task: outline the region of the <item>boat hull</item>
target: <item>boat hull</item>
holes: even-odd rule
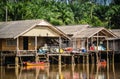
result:
[[[26,62],[25,61],[24,66],[45,66],[45,63],[43,62]]]

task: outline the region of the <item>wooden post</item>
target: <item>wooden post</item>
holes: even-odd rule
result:
[[[35,54],[36,52],[35,57],[35,62],[38,62],[39,60],[39,58],[37,54],[37,36],[35,36],[35,52],[36,50]]]
[[[115,40],[113,40],[113,51],[112,62],[114,65],[114,60],[115,48]]]
[[[16,79],[19,79],[19,68],[17,67],[15,67],[15,71]]]
[[[62,44],[61,35],[59,38],[59,52],[60,54],[60,50],[62,46]]]
[[[89,64],[89,54],[87,54],[87,64]]]
[[[108,50],[108,39],[107,41],[107,79],[109,79],[109,61]]]
[[[76,65],[72,64],[72,78],[74,76],[75,66]]]
[[[89,63],[86,64],[87,68],[87,79],[89,79]]]
[[[96,63],[94,61],[94,55],[91,54],[91,58],[92,64]]]
[[[89,50],[88,45],[88,37],[87,40],[87,54],[88,52],[88,48]]]
[[[58,62],[60,67],[61,65],[61,55],[59,53],[59,61]]]
[[[72,62],[73,66],[75,63],[74,59],[74,55],[72,55]]]
[[[19,67],[19,59],[17,55],[15,58],[15,66],[18,67]]]
[[[108,50],[108,39],[107,41],[107,65],[109,65],[109,61]]]
[[[37,36],[35,36],[35,46],[36,56],[37,54]]]
[[[50,62],[49,61],[49,56],[48,53],[46,58],[47,62],[48,67]]]
[[[62,79],[61,76],[62,78],[61,74],[62,75],[61,71],[62,73],[61,65],[59,62],[59,75],[60,79]],[[59,55],[60,57],[58,58],[61,58],[61,55]]]
[[[17,56],[19,52],[19,37],[17,37],[17,46],[16,51],[17,49]]]
[[[83,64],[85,64],[85,56],[83,54]]]
[[[97,50],[96,54],[97,62],[98,64],[98,59],[99,61],[98,56],[98,32],[97,35]]]

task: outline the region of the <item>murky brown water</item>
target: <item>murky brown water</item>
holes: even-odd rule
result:
[[[0,74],[0,79],[120,79],[120,64],[111,65],[102,67],[101,66],[91,65],[87,66],[89,65],[78,64],[80,65],[63,65],[60,69],[59,67],[61,66],[56,65],[52,65],[49,67],[34,67],[18,68],[20,69],[16,68],[9,68],[1,67],[0,70],[1,71]]]

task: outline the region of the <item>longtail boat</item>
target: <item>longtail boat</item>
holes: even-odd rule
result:
[[[23,65],[26,66],[45,66],[45,62],[24,62]]]

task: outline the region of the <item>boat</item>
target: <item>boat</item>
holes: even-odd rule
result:
[[[26,70],[36,69],[45,70],[46,67],[44,66],[24,66],[23,69]]]
[[[98,63],[98,64],[100,67],[104,67],[105,68],[107,64],[106,60],[104,59],[100,59]]]
[[[45,66],[45,62],[24,62],[23,65],[26,66]]]
[[[100,62],[103,66],[103,63],[105,65],[107,63],[105,59],[101,59]]]

